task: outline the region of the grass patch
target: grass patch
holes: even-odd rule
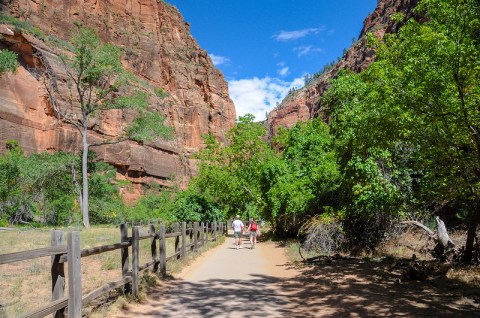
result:
[[[58,38],[52,35],[47,35],[39,28],[32,25],[27,21],[20,20],[12,16],[4,14],[5,13],[0,13],[0,23],[3,23],[13,25],[17,30],[28,33],[43,41],[53,45],[59,47],[72,51],[72,47],[70,43],[64,40]]]
[[[43,257],[32,260],[0,265],[0,317],[16,317],[24,315],[50,302],[51,294],[50,257]],[[120,254],[119,250],[109,252],[82,258],[81,262],[83,294],[85,294],[107,283],[122,277]],[[20,229],[12,231],[0,231],[0,254],[31,250],[51,246],[51,229],[43,228],[41,229]],[[146,271],[142,275],[140,290],[142,294],[136,299],[131,299],[121,296],[121,290],[112,292],[85,309],[85,315],[95,317],[105,317],[108,307],[117,308],[123,308],[133,301],[138,301],[144,298],[149,287],[153,286],[158,278],[153,273]],[[79,229],[81,245],[82,249],[120,242],[120,229],[116,226],[94,226],[89,229]],[[178,272],[195,258],[206,250],[222,243],[226,239],[222,236],[215,242],[211,242],[200,248],[197,253],[187,253],[187,259],[167,262],[167,273],[171,275]],[[151,261],[150,239],[140,240],[140,266]],[[167,256],[173,254],[175,241],[174,237],[166,240]],[[65,233],[65,245],[67,240],[67,232],[74,229],[66,228]],[[141,228],[141,234],[149,233],[147,228]],[[68,277],[65,289],[68,294]],[[129,248],[130,262],[132,253]],[[105,307],[105,303],[111,305]],[[131,235],[131,228],[128,234]]]

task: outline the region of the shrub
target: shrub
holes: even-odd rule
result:
[[[341,222],[336,218],[324,214],[322,215],[314,216],[302,226],[301,231],[305,236],[305,239],[303,243],[303,248],[308,251],[313,251],[321,254],[330,256],[332,254],[340,251],[344,243],[344,236]]]

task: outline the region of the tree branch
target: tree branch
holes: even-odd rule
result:
[[[403,221],[399,223],[402,224],[411,224],[421,228],[426,231],[429,235],[431,237],[435,236],[434,235],[434,232],[424,225],[419,222],[415,221]]]

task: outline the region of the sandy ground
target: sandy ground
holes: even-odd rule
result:
[[[230,236],[224,244],[205,253],[175,278],[164,282],[150,291],[147,300],[140,304],[132,304],[114,318],[141,317],[352,317],[480,317],[480,291],[444,277],[430,279],[426,281],[399,282],[398,275],[394,273],[384,264],[363,261],[357,258],[321,259],[316,264],[307,266],[291,266],[284,254],[284,249],[273,243],[259,243],[256,249],[249,249],[250,245],[245,239],[244,249],[236,250],[232,244],[233,240]]]

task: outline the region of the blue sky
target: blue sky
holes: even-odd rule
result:
[[[167,0],[167,2],[177,7],[186,21],[190,23],[191,33],[201,47],[207,51],[217,68],[221,70],[229,84],[229,93],[236,106],[237,117],[251,112],[259,121],[265,119],[265,114],[274,108],[286,95],[291,87],[302,88],[305,74],[313,74],[321,70],[325,65],[343,55],[344,48],[348,48],[358,36],[362,28],[364,19],[375,9],[377,0],[308,0]]]

